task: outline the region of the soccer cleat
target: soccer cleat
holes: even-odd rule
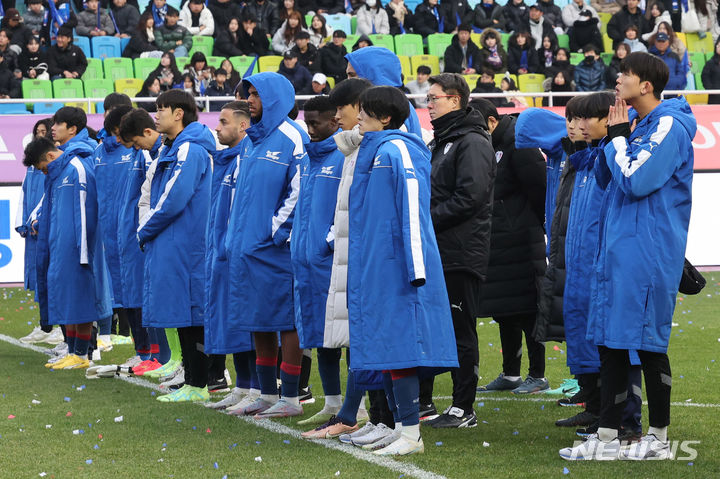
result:
[[[424,453],[424,445],[421,437],[416,441],[408,438],[400,433],[400,437],[392,443],[381,449],[373,451],[373,454],[386,456],[389,455],[407,455],[419,453]]]
[[[43,331],[38,325],[29,334],[19,339],[22,343],[30,344],[42,342],[46,342],[47,338],[51,335],[51,333],[47,333]]]
[[[631,444],[622,451],[620,455],[620,459],[627,460],[665,460],[673,458],[673,454],[670,448],[670,443],[661,441],[653,434],[649,434],[644,436],[637,442]]]
[[[511,391],[512,394],[520,395],[525,394],[533,394],[543,392],[549,389],[549,384],[546,378],[535,378],[528,376],[523,383]]]
[[[434,404],[431,403],[426,405],[420,405],[419,412],[420,422],[430,421],[438,417],[438,413],[436,408]]]
[[[50,351],[53,357],[62,357],[67,355],[69,349],[68,344],[63,341],[59,343],[51,350]]]
[[[52,330],[50,334],[46,337],[44,342],[55,345],[66,344],[62,331],[61,327],[57,327]]]
[[[296,423],[300,426],[316,426],[327,423],[329,421],[339,412],[340,408],[338,407],[332,407],[325,406],[324,408],[309,418],[303,420]]]
[[[639,442],[642,438],[642,431],[637,431],[629,430],[622,427],[618,432],[618,438],[623,446],[626,446],[635,443]]]
[[[143,361],[138,354],[129,358],[123,363],[122,362],[121,367],[130,368],[134,368],[140,365]]]
[[[254,418],[257,419],[273,418],[278,417],[292,417],[302,415],[304,411],[302,405],[295,405],[281,398],[276,403],[266,410],[255,413]]]
[[[505,391],[509,391],[513,390],[518,387],[522,384],[521,378],[515,381],[506,379],[504,373],[501,373],[496,379],[486,385],[477,387],[476,391],[481,393],[488,392]]]
[[[234,415],[242,415],[253,416],[257,414],[265,411],[274,405],[273,404],[260,397],[257,397],[249,404],[242,408],[238,408],[231,413]]]
[[[587,411],[583,411],[569,418],[557,420],[555,423],[556,426],[561,427],[587,427],[591,426],[597,422],[600,417]]]
[[[225,369],[222,377],[215,379],[209,379],[208,384],[208,389],[210,393],[220,393],[229,391],[229,384],[233,384],[227,369]]]
[[[77,369],[86,369],[90,367],[90,361],[86,358],[82,358],[74,354],[68,356],[66,361],[62,362],[62,364],[56,364],[52,369],[62,369],[66,370]]]
[[[477,426],[477,419],[474,410],[466,414],[463,409],[456,407],[450,407],[441,415],[426,423],[435,428],[471,428]]]
[[[383,430],[381,427],[382,423],[379,423],[373,432],[365,436],[357,439],[359,441],[353,441],[353,445],[360,445],[359,443],[363,442],[362,449],[372,451],[384,448],[399,438],[401,432],[398,430],[392,429],[386,426]],[[378,438],[375,441],[370,441],[374,437]]]
[[[559,388],[553,389],[549,389],[543,392],[549,395],[564,395],[569,398],[581,390],[576,379],[564,379],[562,383]]]
[[[186,385],[181,388],[171,393],[163,395],[157,397],[157,400],[161,402],[200,402],[209,400],[210,397],[206,387],[203,388]]]
[[[56,356],[52,358],[51,357],[45,365],[46,368],[53,369],[58,369],[57,365],[67,360],[67,358],[71,355],[66,353],[65,355],[60,356]]]
[[[572,396],[568,398],[563,398],[558,400],[557,403],[559,406],[564,407],[578,406],[583,407],[585,406],[585,402],[587,398],[587,393],[585,389],[581,389]]]
[[[599,420],[597,421],[591,425],[583,428],[580,428],[576,429],[576,435],[580,437],[586,438],[592,434],[593,434],[597,433],[599,426]]]
[[[351,433],[342,434],[337,438],[341,443],[348,444],[352,444],[353,439],[356,439],[369,433],[372,432],[376,425],[368,421],[363,427]]]
[[[128,336],[116,335],[111,335],[111,343],[114,345],[118,345],[133,344],[133,340],[132,337]]]
[[[159,369],[162,365],[154,357],[153,359],[142,361],[139,365],[132,367],[133,373],[138,376],[142,376],[149,371]]]
[[[175,375],[159,385],[160,389],[167,389],[169,390],[178,389],[184,385],[185,381],[184,369],[181,367]]]
[[[248,394],[241,399],[238,403],[232,406],[227,407],[226,410],[227,413],[233,415],[245,415],[241,413],[246,407],[253,403],[260,397],[256,394]]]
[[[99,336],[97,338],[97,349],[101,352],[108,352],[112,350],[113,349],[113,345],[111,341],[112,340],[106,340]]]
[[[147,377],[158,378],[168,378],[174,375],[182,364],[182,362],[177,360],[170,360],[156,370],[148,371],[143,375]]]
[[[210,403],[206,405],[209,408],[219,410],[224,410],[239,403],[246,394],[242,393],[240,388],[234,387],[222,400]]]
[[[586,440],[572,447],[564,448],[559,451],[559,455],[564,459],[570,461],[580,461],[589,460],[608,461],[617,460],[620,453],[620,441],[616,438],[609,442],[601,441],[597,434],[591,434]]]
[[[315,400],[309,387],[303,389],[301,388],[299,391],[299,398],[300,404],[314,404]]]
[[[312,430],[302,433],[300,437],[307,439],[332,439],[344,434],[349,434],[358,430],[357,424],[350,426],[343,423],[340,418],[332,415],[329,420]]]

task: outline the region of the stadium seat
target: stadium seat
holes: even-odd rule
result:
[[[612,17],[612,14],[611,14],[607,12],[598,12],[598,14],[600,21],[600,25],[601,33],[604,34],[606,33],[608,23]]]
[[[103,67],[102,60],[97,58],[87,57],[88,66],[82,77],[83,80],[94,79],[100,79],[104,78]]]
[[[181,72],[182,72],[189,62],[189,57],[176,57],[176,65]]]
[[[120,78],[134,78],[133,61],[128,58],[106,58],[103,63],[104,68],[105,78],[113,81]]]
[[[517,75],[513,74],[509,74],[502,73],[498,74],[495,74],[494,79],[495,83],[498,88],[502,87],[501,86],[502,79],[508,76],[512,79],[516,86],[517,88],[518,82]]]
[[[200,51],[207,57],[211,56],[213,49],[214,41],[213,37],[209,36],[192,36],[192,46],[188,55],[191,57],[196,51]]]
[[[49,80],[38,80],[24,79],[22,82],[22,90],[23,98],[30,99],[34,99],[53,98],[53,93],[52,82]]]
[[[356,34],[357,30],[357,16],[352,16],[351,19],[351,32],[352,34]],[[349,35],[351,33],[346,32],[346,34],[348,34]]]
[[[92,56],[95,58],[99,58],[103,59],[107,58],[120,57],[122,53],[121,48],[121,43],[119,38],[110,36],[99,36],[97,37],[93,37],[91,41],[92,49]]]
[[[506,51],[508,50],[508,46],[510,35],[509,33],[501,33],[501,43]]]
[[[158,66],[160,62],[160,58],[137,58],[133,60],[134,68],[134,77],[140,79],[145,80],[150,73]]]
[[[314,15],[308,14],[306,14],[305,17],[305,22],[307,27],[309,28],[311,25]]]
[[[682,32],[675,32],[675,35],[683,42],[686,47],[688,46],[688,41],[686,37],[686,34]]]
[[[220,68],[220,67],[222,63],[225,59],[225,57],[215,56],[207,56],[207,61],[208,65],[216,69]]]
[[[608,52],[603,52],[602,54],[601,52],[601,57],[606,66],[609,66],[614,55],[614,53]]]
[[[91,57],[92,53],[90,41],[89,37],[77,37],[77,36],[73,38],[73,43],[81,49],[87,58]]]
[[[409,77],[407,76],[415,75],[416,71],[412,69],[410,57],[405,55],[398,55],[400,62],[401,66],[401,70],[404,77]]]
[[[142,89],[143,81],[139,79],[133,78],[124,78],[120,79],[115,79],[115,92],[119,93],[123,93],[131,97],[135,97],[140,90]]]
[[[605,52],[614,52],[612,39],[605,33],[602,35],[603,41],[603,48]]]
[[[481,34],[479,33],[473,33],[475,32],[471,33],[471,41],[479,48],[481,48]],[[451,34],[450,33],[451,37],[455,35]]]
[[[384,47],[395,53],[394,39],[392,35],[376,34],[372,34],[368,36],[373,43],[374,46]]]
[[[428,35],[427,40],[428,50],[428,54],[437,56],[442,59],[444,55],[446,48],[451,44],[453,35],[448,33],[437,33]]]
[[[121,56],[124,51],[126,47],[129,43],[130,42],[130,38],[128,37],[126,38],[120,38],[121,44]]]
[[[61,103],[57,103],[51,102],[53,103],[47,102],[49,103],[35,103],[33,106],[33,110],[34,114],[53,114],[62,107],[65,106]]]
[[[409,56],[420,55],[424,54],[422,36],[418,34],[411,34],[402,34],[394,36],[395,48],[396,54]]]
[[[332,77],[326,77],[327,84],[331,90],[335,85],[335,79]]]
[[[249,56],[235,56],[228,58],[237,72],[243,77],[247,76],[246,73],[248,69],[253,63],[255,60],[253,71],[249,74],[258,73],[258,63],[255,59],[255,57]]]
[[[704,55],[706,55],[706,63],[714,56],[714,52],[708,52]]]
[[[103,98],[114,91],[113,81],[109,79],[96,79],[92,80],[86,80],[83,82],[84,90],[85,97],[92,98]]]
[[[463,77],[466,81],[469,87],[470,91],[472,91],[475,87],[480,77],[480,75],[476,74],[466,74],[468,75],[463,75]]]
[[[699,37],[697,33],[687,33],[686,35],[688,51],[706,53],[715,51],[713,40],[711,35],[707,34],[702,38]]]
[[[436,75],[440,73],[439,60],[437,56],[431,55],[416,55],[411,57],[411,61],[412,71],[416,73],[418,66],[425,65],[431,68],[431,75]]]
[[[27,114],[31,113],[26,108],[25,104],[19,104],[5,103],[0,105],[0,114],[4,115],[9,114]]]
[[[518,77],[518,84],[517,82],[518,89],[522,92],[543,92],[543,83],[545,76],[541,74],[519,74]]]
[[[582,53],[574,53],[574,52],[570,54],[570,64],[573,65],[577,65],[583,61],[584,59],[584,54]]]
[[[274,55],[270,55],[264,56],[258,59],[259,68],[259,72],[277,72],[277,71],[282,60],[282,56]]]
[[[331,15],[325,15],[327,25],[331,26],[333,30],[343,30],[347,34],[352,33],[352,28],[351,19],[349,15],[345,14],[335,14]]]
[[[67,102],[62,106],[75,107],[82,109],[86,113],[94,113],[93,108],[89,112],[88,109],[88,103],[86,102]]]
[[[57,79],[52,81],[53,87],[53,98],[83,98],[84,96],[82,79]]]
[[[349,53],[350,52],[352,51],[352,48],[356,43],[360,36],[361,35],[355,34],[347,34],[347,37],[344,43],[344,45]]]
[[[567,34],[562,34],[557,36],[558,42],[558,47],[561,48],[565,48],[569,50],[569,35]]]
[[[691,52],[693,53],[688,52],[688,58],[691,64],[691,73],[696,74],[701,73],[704,66],[706,62],[705,55],[703,52]]]

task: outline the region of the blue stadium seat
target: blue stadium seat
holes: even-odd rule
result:
[[[26,114],[30,113],[26,108],[25,104],[14,104],[4,103],[0,105],[0,114]]]
[[[92,51],[92,56],[96,58],[101,58],[101,59],[117,57],[121,57],[122,52],[121,49],[121,42],[119,38],[106,36],[96,37],[91,39]]]
[[[346,34],[350,34],[352,29],[350,16],[345,14],[334,14],[332,15],[325,15],[327,25],[331,26],[335,30],[343,30]]]
[[[130,38],[129,37],[127,38],[122,38],[120,39],[121,43],[121,52],[123,52],[125,48],[129,43],[130,42]]]
[[[82,50],[86,57],[91,57],[92,55],[90,40],[88,37],[74,37],[73,42],[78,47]]]
[[[53,114],[62,107],[65,105],[59,102],[54,102],[52,103],[35,103],[33,108],[34,114]]]

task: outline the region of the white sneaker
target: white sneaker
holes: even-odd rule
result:
[[[67,355],[69,349],[68,344],[64,342],[61,342],[55,346],[51,351],[52,355],[55,356],[63,356]]]
[[[47,333],[43,331],[38,325],[32,331],[32,332],[25,336],[19,339],[22,343],[30,344],[42,342],[46,342],[47,338],[51,335],[51,333]]]
[[[239,402],[231,406],[229,406],[224,410],[228,413],[233,415],[235,411],[241,411],[254,402],[260,396],[256,394],[248,394],[243,397]]]
[[[109,335],[99,335],[97,338],[97,342],[98,350],[102,352],[110,352],[113,348],[112,342]]]
[[[93,350],[91,360],[94,361],[100,361],[101,359],[101,352],[100,348]]]
[[[49,344],[56,344],[54,345],[64,344],[64,338],[61,327],[57,327],[52,330],[50,334],[46,337],[45,342]]]
[[[240,388],[234,387],[223,399],[219,401],[206,404],[207,407],[218,410],[223,410],[235,405],[242,400],[245,395]]]
[[[411,439],[401,434],[400,437],[384,448],[374,451],[373,454],[386,456],[389,455],[406,455],[420,453],[424,453],[424,445],[421,437],[418,441],[416,441]]]
[[[142,360],[139,355],[136,355],[127,359],[125,362],[121,364],[121,367],[128,368],[132,368],[138,366],[142,361]]]
[[[662,442],[653,434],[649,434],[642,437],[639,442],[631,444],[621,452],[620,459],[625,460],[663,460],[672,459],[673,457],[669,442]]]
[[[375,425],[368,421],[363,427],[351,433],[347,434],[343,434],[338,437],[339,441],[346,444],[353,444],[353,439],[357,439],[373,431],[375,427]]]
[[[164,382],[159,385],[160,388],[165,389],[169,389],[173,386],[180,386],[184,384],[185,380],[184,369],[180,368],[178,372],[171,378]]]
[[[381,423],[379,423],[371,432],[364,436],[362,436],[353,441],[353,445],[358,446],[362,446],[362,449],[372,451],[383,448],[387,446],[399,438],[400,434],[399,430],[392,429]]]
[[[617,438],[609,442],[601,441],[596,433],[590,435],[585,441],[578,444],[572,447],[564,448],[559,451],[560,456],[564,459],[570,461],[592,460],[605,461],[617,460],[619,457],[621,444]]]

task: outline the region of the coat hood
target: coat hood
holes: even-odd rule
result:
[[[262,72],[242,80],[243,89],[246,96],[251,85],[256,88],[262,103],[263,114],[259,121],[251,120],[252,125],[247,132],[253,143],[257,144],[280,126],[294,106],[295,100],[295,91],[291,82],[280,74],[272,72]]]
[[[98,145],[96,141],[90,138],[87,130],[85,127],[83,130],[64,144],[59,146],[59,149],[69,155],[70,159],[74,156],[85,158],[91,156],[94,152]]]
[[[561,139],[567,135],[567,131],[565,122],[565,118],[551,111],[540,108],[528,108],[518,116],[515,127],[515,136],[516,148],[528,148],[538,144],[542,150],[553,157],[563,154]]]
[[[366,132],[363,137],[362,146],[376,150],[379,148],[381,142],[385,142],[397,138],[401,139],[407,143],[411,143],[416,147],[426,151],[428,149],[424,142],[417,135],[399,130],[385,130],[377,132]]]
[[[335,138],[340,132],[340,129],[326,139],[318,142],[310,142],[305,145],[310,162],[319,161],[323,161],[327,155],[336,150],[338,150],[338,147]]]
[[[477,46],[480,48],[485,48],[485,40],[489,33],[494,33],[496,38],[497,38],[497,42],[496,46],[498,47],[498,51],[504,51],[504,47],[501,41],[501,33],[496,30],[492,28],[487,28],[482,31],[480,38],[480,45]]]
[[[213,155],[213,161],[215,165],[224,166],[231,162],[238,154],[242,154],[244,152],[246,144],[242,139],[237,145],[233,147],[215,151]]]
[[[120,148],[125,148],[117,140],[116,136],[106,136],[101,144],[101,146],[106,153],[111,153]]]
[[[694,138],[697,130],[697,122],[687,101],[684,97],[677,97],[661,101],[659,106],[654,109],[644,120],[652,121],[656,118],[663,116],[670,116],[684,127],[691,139]],[[637,116],[637,112],[632,108],[629,113],[629,118],[631,123]]]
[[[402,86],[401,73],[401,66],[399,58],[391,51],[383,47],[372,46],[359,49],[354,52],[347,54],[345,57],[357,73],[358,77],[367,79],[372,82],[374,86],[389,86],[398,87]]]
[[[216,145],[214,137],[208,127],[198,122],[192,122],[180,132],[173,142],[165,158],[169,158],[175,155],[180,146],[184,143],[189,142],[200,145],[211,154],[215,153]]]
[[[515,135],[515,127],[517,120],[515,116],[511,115],[502,115],[498,124],[491,135],[493,147],[497,150],[502,147],[506,146],[513,146]]]

